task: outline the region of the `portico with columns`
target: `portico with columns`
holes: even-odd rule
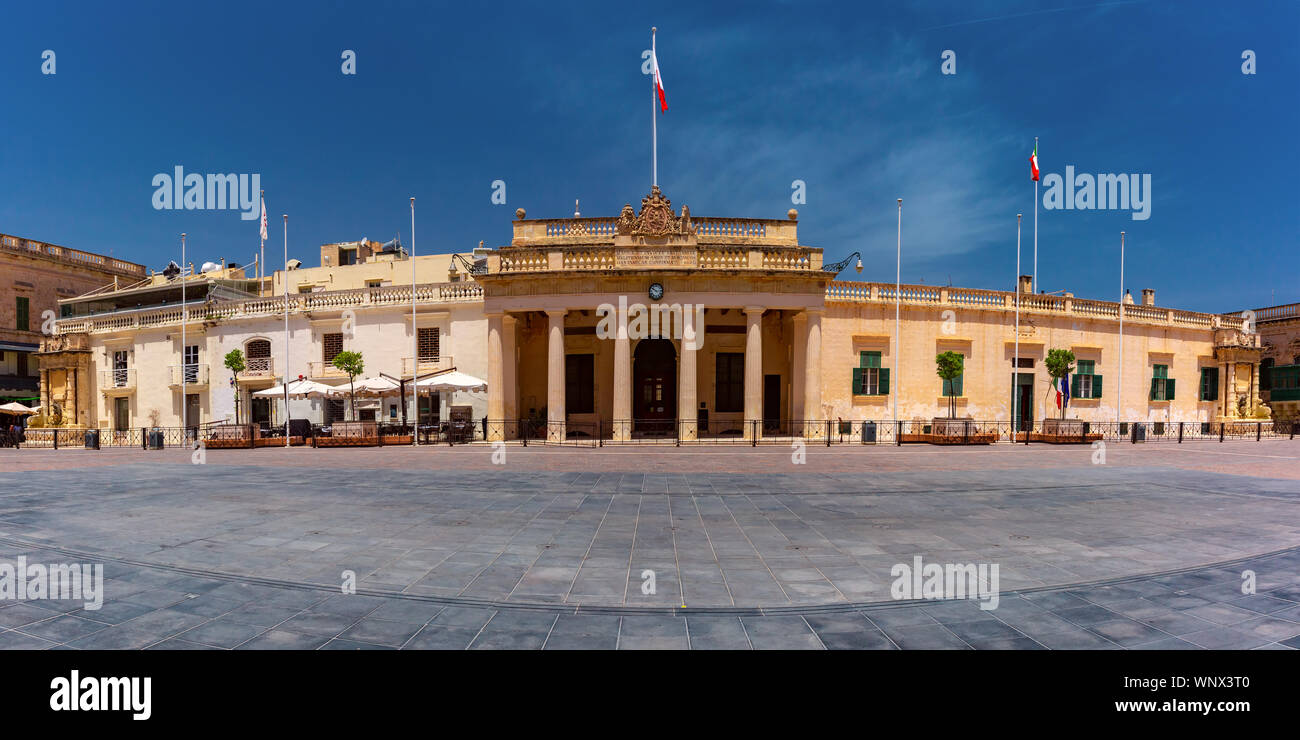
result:
[[[821,435],[821,426],[803,425],[801,419],[822,419],[821,326],[827,285],[835,276],[823,270],[821,249],[797,244],[797,213],[791,210],[785,219],[693,219],[687,206],[676,213],[657,187],[642,200],[639,212],[627,204],[618,218],[527,219],[523,208],[516,212],[512,242],[489,253],[485,272],[475,277],[483,287],[488,326],[488,439],[511,439],[526,433],[552,441],[598,436],[611,442],[650,437],[672,438],[749,437],[771,433]]]

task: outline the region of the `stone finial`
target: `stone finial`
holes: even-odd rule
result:
[[[792,221],[797,221],[798,213],[797,209],[791,208],[787,213],[788,219]]]
[[[518,208],[515,212],[516,220],[522,220],[526,217],[526,212],[524,208]]]

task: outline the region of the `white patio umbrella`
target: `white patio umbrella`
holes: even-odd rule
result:
[[[18,402],[13,402],[1,405],[0,406],[0,412],[5,412],[13,414],[35,414],[39,412]]]
[[[457,391],[472,392],[479,392],[488,390],[486,381],[471,375],[457,371],[452,371],[417,381],[417,387],[438,392],[453,392]]]
[[[370,377],[355,382],[355,391],[358,397],[366,397],[370,398],[394,396],[401,395],[401,388],[398,382],[382,375]],[[347,386],[338,386],[346,394]]]
[[[299,398],[318,398],[327,397],[336,391],[336,388],[307,379],[299,379],[289,382],[288,392],[290,397]],[[253,397],[283,397],[286,391],[283,384],[255,392]]]

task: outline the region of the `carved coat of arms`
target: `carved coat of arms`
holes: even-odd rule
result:
[[[663,196],[658,186],[654,185],[650,194],[642,199],[642,207],[638,216],[629,203],[624,206],[616,225],[616,234],[659,238],[672,235],[684,235],[693,234],[695,230],[690,218],[689,208],[684,206],[680,217],[671,210],[671,201]]]

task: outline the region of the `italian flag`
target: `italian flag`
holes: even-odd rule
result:
[[[654,39],[652,35],[652,46],[650,59],[653,77],[661,108],[661,113],[666,111],[668,107],[666,101],[666,93],[657,59],[655,51]]]
[[[1037,142],[1029,159],[1031,166],[1031,179],[1034,181],[1038,181],[1040,176],[1037,147]]]

